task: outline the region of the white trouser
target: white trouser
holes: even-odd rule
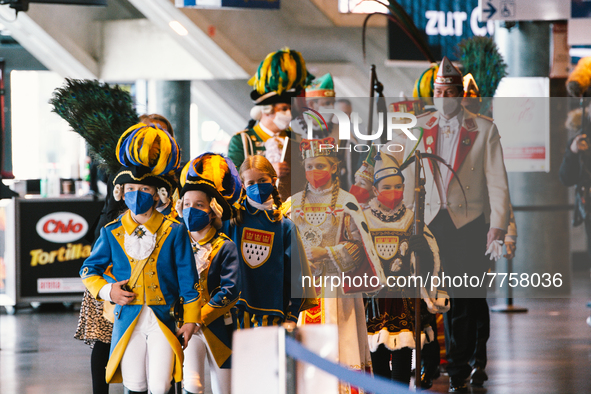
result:
[[[231,368],[219,368],[215,360],[204,335],[200,328],[199,331],[192,336],[187,347],[184,351],[183,380],[184,389],[188,392],[194,394],[203,394],[205,386],[205,362],[206,358],[209,365],[211,381],[211,385],[213,394],[230,394],[231,388]]]
[[[166,394],[170,390],[174,361],[174,354],[172,348],[158,324],[157,318],[149,306],[144,305],[124,353],[120,364],[123,381],[123,385],[131,391],[145,391],[149,389],[152,394]]]

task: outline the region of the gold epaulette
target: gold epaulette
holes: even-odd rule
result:
[[[112,221],[108,223],[103,226],[105,228],[110,225],[120,221],[120,217],[118,217]]]

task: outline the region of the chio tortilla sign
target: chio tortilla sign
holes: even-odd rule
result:
[[[71,212],[55,212],[42,217],[37,223],[36,230],[40,237],[50,242],[57,243],[65,243],[75,241],[83,237],[87,232],[89,227],[87,221],[81,216]]]

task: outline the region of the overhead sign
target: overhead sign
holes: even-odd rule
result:
[[[399,4],[405,9],[419,30],[423,32],[433,56],[438,60],[445,56],[453,60],[457,60],[457,46],[462,40],[476,36],[491,36],[494,32],[494,22],[482,23],[479,20],[481,12],[477,0],[462,1],[458,0],[447,1],[443,0],[398,0]],[[424,56],[412,43],[411,39],[394,23],[389,22],[389,60],[425,60]]]
[[[571,18],[591,18],[591,1],[585,0],[571,0]]]
[[[481,21],[497,20],[514,21],[559,20],[565,20],[570,18],[571,12],[571,2],[576,0],[484,0],[479,0],[479,5],[482,12],[480,18]]]
[[[242,8],[265,9],[280,9],[280,0],[175,0],[175,6],[178,8]]]

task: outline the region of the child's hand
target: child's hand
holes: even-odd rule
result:
[[[311,259],[317,261],[326,259],[328,257],[328,253],[326,249],[321,247],[312,247],[311,250]]]
[[[176,334],[176,336],[180,338],[182,347],[184,350],[188,345],[188,343],[194,332],[196,327],[196,323],[184,323],[181,327]]]
[[[128,283],[128,279],[123,281],[117,282],[112,285],[110,294],[111,300],[117,304],[122,305],[126,305],[132,302],[136,297],[135,293],[128,291],[124,290],[122,287]]]

